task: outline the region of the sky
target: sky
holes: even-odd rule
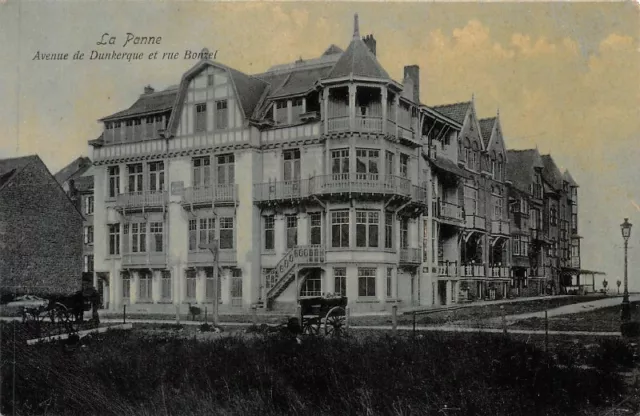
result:
[[[429,106],[474,99],[479,117],[492,117],[499,111],[508,149],[538,148],[542,154],[551,153],[559,168],[567,168],[579,185],[579,229],[582,236],[582,268],[606,271],[610,283],[623,276],[623,242],[619,226],[626,216],[635,225],[629,245],[629,276],[631,289],[640,290],[640,23],[640,9],[637,3],[443,3],[402,3],[224,2],[53,2],[2,0],[0,4],[0,124],[0,158],[38,153],[53,173],[81,155],[90,155],[87,141],[99,136],[101,129],[98,119],[131,106],[148,83],[157,89],[180,83],[181,75],[197,61],[183,59],[184,50],[200,51],[204,47],[217,52],[216,61],[250,74],[259,73],[273,65],[320,56],[332,42],[345,49],[353,33],[353,13],[359,13],[361,35],[374,34],[379,61],[394,79],[401,83],[404,65],[418,64],[421,72],[421,100]],[[92,50],[127,52],[180,52],[178,60],[100,61],[87,59]],[[36,53],[86,53],[85,60],[33,60]],[[127,34],[162,37],[161,45],[123,45]],[[116,45],[96,46],[105,32],[116,37]]]

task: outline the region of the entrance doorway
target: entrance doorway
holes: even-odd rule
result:
[[[447,298],[446,281],[438,281],[438,300],[440,305],[447,305]]]

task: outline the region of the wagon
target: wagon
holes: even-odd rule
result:
[[[301,311],[301,321],[303,334],[314,335],[340,336],[346,334],[346,317],[347,297],[320,297],[304,298],[299,300]]]

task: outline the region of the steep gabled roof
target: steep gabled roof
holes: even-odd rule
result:
[[[70,179],[80,176],[90,168],[92,163],[88,157],[81,156],[76,159],[69,164],[54,175],[54,177],[58,183],[62,184]]]
[[[388,80],[390,78],[385,69],[381,66],[376,57],[360,37],[357,13],[354,17],[354,33],[351,42],[346,50],[341,56],[327,76],[327,79],[348,77],[352,76],[357,77],[375,78]]]
[[[534,168],[543,168],[543,164],[539,152],[535,149],[529,149],[525,150],[507,150],[506,179],[512,182],[515,188],[528,194],[533,181]]]
[[[340,54],[344,52],[344,50],[334,44],[331,44],[324,52],[322,55],[323,56],[331,55]]]
[[[495,117],[490,118],[480,119],[479,122],[482,139],[484,144],[484,148],[487,149],[493,130],[497,118]]]
[[[323,78],[328,74],[331,69],[331,64],[328,65],[304,69],[293,70],[288,72],[266,73],[255,76],[272,85],[267,98],[274,99],[289,96],[303,94],[313,89],[315,84],[318,80]]]
[[[120,111],[109,116],[103,118],[98,121],[108,121],[126,117],[130,117],[162,112],[172,110],[177,94],[177,88],[174,86],[162,91],[144,94],[142,94],[134,104],[126,110]]]
[[[466,102],[462,102],[450,104],[434,106],[431,107],[433,110],[461,124],[464,124],[466,114],[467,114],[469,107],[472,103],[470,100]]]
[[[564,174],[563,172],[563,177],[566,182],[568,182],[571,187],[579,187],[579,186],[575,181],[571,175],[568,170],[565,170]]]
[[[15,177],[17,173],[18,173],[28,165],[38,160],[40,158],[36,155],[31,155],[27,156],[13,158],[0,159],[0,190]]]
[[[563,186],[563,176],[554,161],[551,155],[542,155],[542,161],[544,166],[542,172],[542,176],[545,181],[555,190],[561,190]]]

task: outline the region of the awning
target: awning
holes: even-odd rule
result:
[[[437,169],[445,172],[450,173],[463,178],[471,178],[471,176],[468,172],[463,169],[459,167],[452,161],[448,159],[444,158],[438,158],[430,159],[423,154],[424,159]]]

